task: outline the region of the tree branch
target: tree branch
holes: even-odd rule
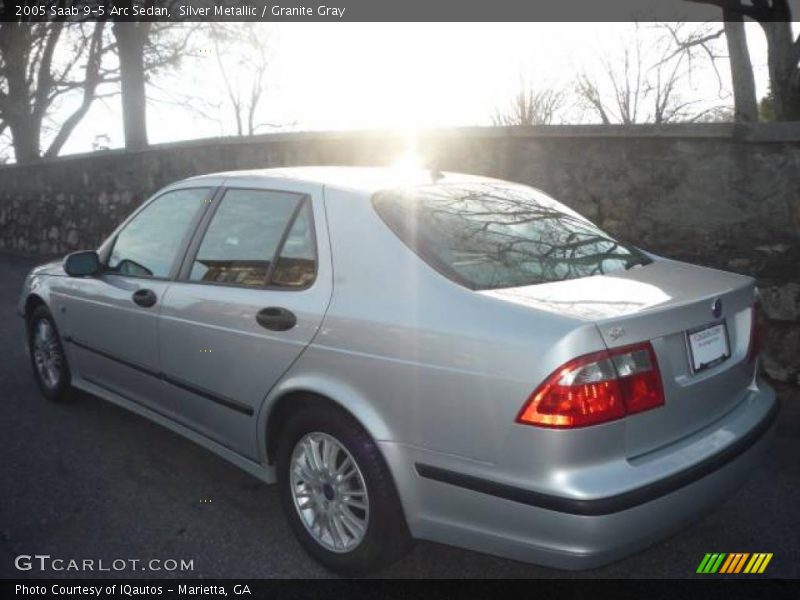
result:
[[[679,54],[695,46],[700,46],[710,54],[707,43],[721,37],[724,33],[724,27],[713,33],[694,38],[690,36],[688,39],[684,40],[679,39],[676,29],[668,24],[664,26],[670,34],[677,46],[677,48],[661,60],[658,64],[662,64],[667,62]]]
[[[40,121],[48,106],[47,97],[53,83],[53,79],[51,70],[54,51],[63,29],[63,22],[59,22],[51,25],[51,29],[49,29],[44,49],[38,69],[37,84],[33,100],[33,108],[32,113],[35,121]]]
[[[102,58],[102,39],[105,22],[96,22],[92,37],[85,72],[82,101],[79,107],[66,119],[45,153],[45,158],[56,157],[74,129],[87,113],[96,95],[96,89],[100,82],[99,74]]]

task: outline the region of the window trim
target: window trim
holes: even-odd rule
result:
[[[199,186],[182,187],[166,189],[144,202],[121,224],[110,239],[107,248],[102,248],[100,276],[113,276],[140,280],[165,282],[174,281],[177,276],[190,241],[193,237],[198,226],[202,221],[222,188],[221,186]],[[167,275],[163,276],[135,275],[124,273],[120,273],[110,269],[108,265],[119,236],[136,218],[150,206],[161,198],[169,194],[188,190],[205,190],[210,192],[208,199],[196,211],[189,223],[185,232],[178,245]]]
[[[191,240],[187,247],[175,280],[187,284],[223,287],[261,291],[267,290],[272,291],[297,292],[305,291],[314,286],[317,281],[319,272],[319,258],[318,243],[312,196],[308,193],[272,188],[267,188],[244,186],[221,186],[211,202],[211,206],[197,227]],[[265,280],[269,281],[273,271],[275,262],[282,251],[289,233],[304,206],[308,202],[310,220],[312,248],[314,257],[314,277],[307,285],[300,287],[289,287],[266,284],[258,286],[226,282],[219,282],[196,280],[189,279],[190,273],[208,229],[224,199],[227,192],[232,190],[239,191],[270,192],[297,196],[298,200],[282,233],[266,274]]]

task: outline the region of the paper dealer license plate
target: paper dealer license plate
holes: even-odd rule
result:
[[[730,351],[725,321],[696,330],[687,332],[691,364],[694,372],[698,372],[716,365],[730,357]]]

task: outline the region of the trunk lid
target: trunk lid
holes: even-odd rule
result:
[[[744,399],[754,376],[754,365],[746,359],[751,327],[751,307],[755,299],[755,281],[749,277],[664,259],[659,259],[648,265],[610,274],[538,285],[483,292],[539,309],[595,322],[607,347],[613,348],[650,340],[656,354],[665,396],[663,407],[626,417],[626,453],[631,459],[675,441],[707,426],[721,417]],[[692,367],[687,333],[717,323],[725,323],[730,357],[717,364],[696,372]],[[713,304],[718,301],[722,304],[718,317],[713,312]]]

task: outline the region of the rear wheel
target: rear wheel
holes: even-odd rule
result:
[[[400,557],[411,546],[411,540],[391,475],[375,443],[362,427],[345,413],[329,406],[307,407],[291,417],[284,427],[278,447],[277,460],[279,492],[284,510],[295,535],[309,554],[332,571],[345,575],[358,575],[381,567]]]
[[[30,358],[35,378],[42,393],[49,401],[62,401],[68,398],[70,390],[71,375],[56,326],[51,314],[47,308],[42,305],[34,309],[28,320],[28,337]]]

